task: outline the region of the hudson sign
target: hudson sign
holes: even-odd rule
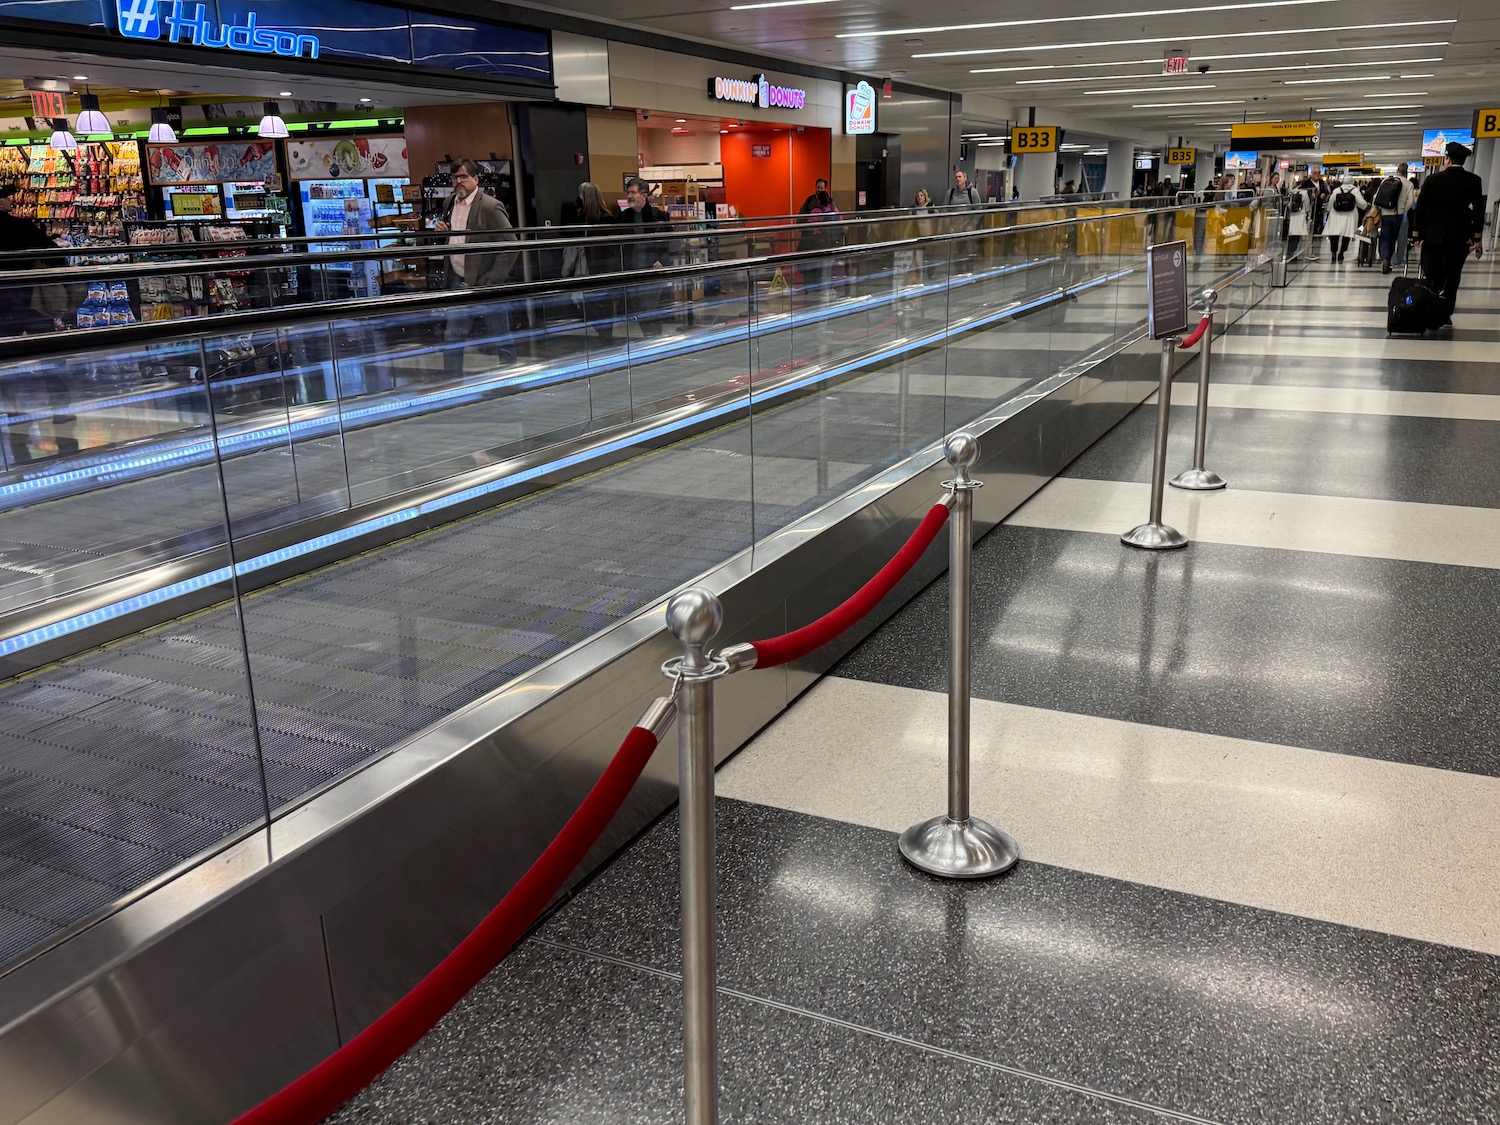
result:
[[[320,41],[312,35],[284,29],[258,26],[258,14],[252,11],[245,14],[239,23],[223,24],[209,17],[202,3],[184,3],[179,0],[116,0],[119,31],[126,38],[185,43],[197,46],[290,57],[318,58]]]

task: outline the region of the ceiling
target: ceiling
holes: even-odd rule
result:
[[[559,7],[591,19],[877,77],[987,97],[966,98],[965,119],[989,120],[1036,105],[1038,122],[1087,123],[1090,133],[1151,139],[1228,146],[1230,121],[1320,119],[1324,151],[1363,151],[1375,160],[1415,157],[1423,128],[1468,127],[1475,105],[1500,103],[1500,4],[1490,0],[1267,0],[1054,0],[1041,9],[1022,0],[928,0],[920,6],[883,0],[818,0],[759,7],[671,0],[633,0],[625,20],[618,0],[565,0]],[[1161,58],[1173,48],[1188,52],[1188,73],[1164,77]]]

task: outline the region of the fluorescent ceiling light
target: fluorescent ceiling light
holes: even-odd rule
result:
[[[841,33],[836,38],[867,38],[900,35],[918,35],[957,31],[966,31],[1128,18],[1139,18],[1221,11],[1245,11],[1257,9],[1299,6],[1332,2],[1332,0],[1265,0],[1254,3],[1236,3],[1118,12],[1096,13],[1073,16],[1062,16],[975,23]],[[749,5],[753,7],[774,5]]]
[[[1082,96],[1104,96],[1120,94],[1149,93],[1174,93],[1187,90],[1207,90],[1217,88],[1215,84],[1194,84],[1193,85],[1161,86],[1124,88],[1084,91]]]
[[[1435,77],[1431,74],[1393,75],[1388,74],[1373,76],[1357,76],[1314,79],[1301,79],[1287,80],[1284,85],[1299,85],[1334,84],[1379,81],[1395,81]]]
[[[769,2],[756,3],[740,5],[732,5],[730,10],[748,10],[819,4],[837,2],[837,0],[769,0]]]
[[[1134,104],[1130,107],[1134,109],[1157,108],[1165,108],[1235,104],[1244,104],[1246,99],[1232,99],[1228,100],[1192,101],[1185,102],[1149,103]]]
[[[981,49],[967,49],[950,51],[917,53],[911,58],[929,58],[1016,53],[1028,53],[1042,51],[1181,42],[1185,38],[1181,34],[1134,39],[1060,43]],[[1194,41],[1216,40],[1233,38],[1287,36],[1306,34],[1322,34],[1419,26],[1448,25],[1455,23],[1454,19],[1431,20],[1297,29],[1267,29],[1245,32],[1202,34],[1191,36]]]
[[[1315,112],[1320,113],[1337,113],[1350,112],[1369,113],[1373,111],[1382,112],[1389,110],[1423,109],[1422,103],[1407,103],[1405,104],[1391,104],[1339,107],[1316,107]]]
[[[1447,41],[1431,41],[1407,43],[1329,48],[1288,47],[1278,51],[1272,51],[1193,56],[1194,61],[1225,61],[1264,58],[1282,58],[1291,55],[1320,55],[1332,53],[1341,54],[1363,51],[1406,50],[1445,47],[1451,44]],[[1119,67],[1138,65],[1159,65],[1162,61],[1159,57],[1118,61],[1052,64],[1035,64],[1022,66],[973,69],[969,73],[1007,73],[1038,70]],[[1397,61],[1391,60],[1370,65],[1395,65]],[[1351,64],[1329,63],[1330,66]]]
[[[1413,126],[1419,122],[1420,118],[1413,117],[1402,120],[1395,120],[1355,123],[1336,123],[1331,127],[1342,129],[1401,127]]]
[[[1427,91],[1403,91],[1399,93],[1385,93],[1367,94],[1361,95],[1365,98],[1398,97],[1429,96]],[[1371,106],[1367,108],[1374,110],[1380,108],[1377,106]]]

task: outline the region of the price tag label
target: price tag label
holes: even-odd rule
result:
[[[1014,128],[1011,134],[1010,148],[1012,153],[1019,154],[1056,152],[1058,148],[1058,128],[1054,126],[1026,126]]]
[[[1196,164],[1196,148],[1168,148],[1166,161],[1167,165],[1177,165],[1182,166]]]

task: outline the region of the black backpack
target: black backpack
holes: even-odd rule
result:
[[[1348,212],[1356,209],[1356,202],[1352,191],[1346,188],[1342,188],[1333,194],[1332,209],[1337,212]]]
[[[1305,204],[1305,194],[1301,189],[1292,191],[1290,198],[1289,211],[1290,214],[1302,214]]]
[[[1398,178],[1392,176],[1385,179],[1378,190],[1373,201],[1374,205],[1384,212],[1394,211],[1400,201],[1402,181]]]

